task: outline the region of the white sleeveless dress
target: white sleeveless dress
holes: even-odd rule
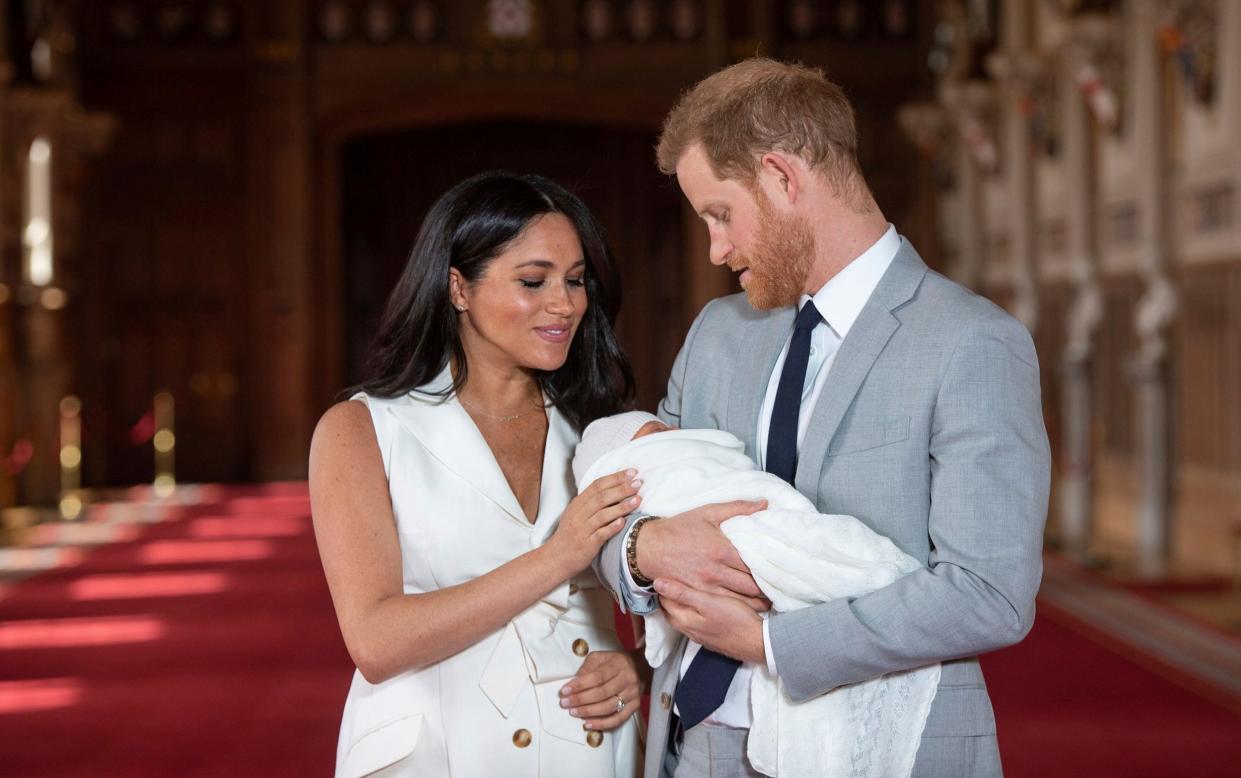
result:
[[[642,773],[636,716],[592,744],[580,721],[559,706],[559,688],[575,674],[589,651],[619,649],[610,597],[589,568],[572,581],[564,583],[498,631],[445,660],[373,685],[355,671],[347,698],[338,742],[336,774],[339,778],[373,775],[427,778],[571,778],[631,778]],[[401,549],[403,589],[408,595],[465,583],[546,542],[574,493],[569,462],[578,437],[561,413],[550,407],[538,519],[529,523],[480,432],[454,396],[446,400],[428,393],[451,383],[448,370],[421,390],[391,400],[357,394],[370,410],[388,481]]]

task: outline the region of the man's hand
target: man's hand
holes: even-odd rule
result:
[[[700,591],[672,579],[661,578],[655,581],[655,588],[661,597],[661,605],[671,626],[695,641],[717,652],[744,661],[766,666],[766,658],[761,617],[737,598]]]
[[[737,501],[704,506],[664,520],[652,521],[643,526],[637,542],[637,565],[642,574],[651,579],[674,577],[701,591],[740,599],[755,611],[766,611],[770,606],[752,577],[748,568],[720,528],[720,524],[733,517],[752,514],[767,507],[766,501]]]

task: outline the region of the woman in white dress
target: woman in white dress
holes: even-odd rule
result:
[[[337,776],[517,777],[630,778],[641,773],[635,713],[643,690],[634,659],[619,649],[611,601],[588,566],[602,544],[617,532],[639,501],[632,471],[604,476],[575,496],[569,462],[581,429],[593,419],[621,411],[633,396],[632,374],[610,328],[620,304],[619,278],[597,222],[579,199],[543,177],[487,173],[457,184],[430,209],[387,308],[373,351],[371,375],[354,397],[329,409],[315,431],[310,454],[310,486],[316,538],[343,637],[357,668],[347,697],[338,745]]]

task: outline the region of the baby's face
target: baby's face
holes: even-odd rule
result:
[[[640,427],[631,440],[635,440],[648,435],[677,429],[658,421],[652,420]]]

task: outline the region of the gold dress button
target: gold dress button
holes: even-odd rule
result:
[[[584,639],[578,638],[572,642],[572,650],[574,654],[580,657],[586,656],[589,652],[589,645]]]
[[[603,743],[603,734],[598,731],[590,731],[586,737],[586,742],[592,747],[597,748]]]
[[[532,741],[532,734],[525,728],[515,731],[512,737],[512,740],[515,746],[519,748],[526,748]]]
[[[663,710],[668,710],[671,708],[672,699],[670,694],[666,692],[662,692],[660,696],[660,704]]]

